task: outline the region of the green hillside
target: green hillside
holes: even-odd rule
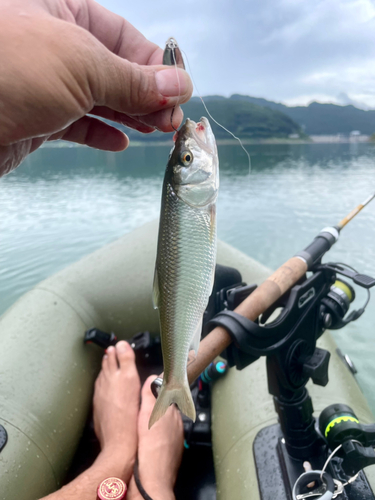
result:
[[[366,111],[355,107],[351,105],[343,106],[331,104],[323,104],[314,102],[307,106],[291,107],[261,98],[239,95],[234,95],[229,98],[235,102],[241,102],[245,101],[284,113],[301,126],[306,134],[311,135],[323,135],[348,134],[354,130],[358,130],[363,134],[372,135],[375,131],[375,110],[370,110]]]
[[[206,104],[213,117],[236,135],[242,138],[253,139],[278,138],[286,138],[291,134],[297,134],[301,133],[301,129],[290,117],[279,111],[275,110],[242,100],[220,99],[210,99]],[[183,106],[184,113],[186,117],[190,117],[196,121],[207,114],[200,101],[191,100]],[[212,121],[211,125],[217,139],[227,139],[231,137],[226,132]]]
[[[297,134],[303,136],[300,126],[285,114],[280,111],[257,105],[247,100],[225,98],[220,96],[212,96],[205,100],[208,108],[214,119],[240,138],[247,139],[287,138],[291,134]],[[196,98],[194,98],[182,106],[184,112],[185,118],[190,118],[197,121],[203,116],[208,116],[200,100]],[[152,134],[144,135],[124,127],[124,129],[132,140],[151,141],[166,140],[168,135],[158,132]],[[212,121],[211,122],[212,127],[217,139],[230,139],[230,135]]]
[[[359,130],[362,134],[371,135],[375,133],[375,110],[362,110],[351,105],[343,106],[313,102],[308,106],[291,107],[261,98],[235,94],[228,98],[221,96],[205,96],[204,100],[210,112],[214,118],[240,138],[252,140],[277,138],[281,139],[288,138],[290,134],[297,134],[303,138],[309,135],[330,135],[343,134],[347,135],[354,130]],[[182,106],[185,116],[196,121],[207,114],[199,98],[194,96],[190,101]],[[160,132],[144,135],[130,129],[123,127],[130,139],[138,141],[165,141],[169,136]],[[212,122],[211,124],[217,139],[230,139],[230,135]]]

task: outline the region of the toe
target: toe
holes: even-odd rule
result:
[[[130,364],[131,365],[135,365],[135,355],[133,350],[129,344],[127,342],[123,341],[119,341],[116,345],[116,349],[117,357],[119,362],[120,368],[124,368],[128,369]]]
[[[105,353],[102,359],[102,369],[104,372],[108,371],[109,368],[108,363],[108,355],[106,354]]]
[[[144,383],[143,387],[142,388],[142,399],[147,399],[152,397],[155,402],[155,398],[151,390],[151,386],[152,382],[159,376],[153,374],[148,377]]]
[[[116,350],[114,346],[109,346],[106,351],[108,362],[109,371],[112,372],[116,371],[118,368],[117,360],[116,355]]]
[[[151,385],[153,381],[157,378],[157,375],[150,375],[146,380],[142,388],[141,397],[142,395],[142,407],[143,411],[149,412],[150,414],[155,404],[156,399],[151,390]]]
[[[146,434],[147,435],[149,431],[148,426],[149,420],[156,400],[151,390],[151,384],[157,377],[157,375],[152,375],[147,378],[142,388],[141,395],[141,406],[139,414],[138,429],[140,435]]]

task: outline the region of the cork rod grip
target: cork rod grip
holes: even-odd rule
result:
[[[301,278],[304,276],[308,269],[306,262],[297,257],[292,257],[278,269],[248,297],[234,310],[236,312],[253,321],[254,321],[271,306]],[[216,357],[232,343],[231,337],[223,327],[217,327],[201,341],[197,357],[189,357],[187,368],[187,373],[190,385]]]

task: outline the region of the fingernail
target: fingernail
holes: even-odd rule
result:
[[[179,128],[180,124],[181,125],[184,115],[182,109],[178,105],[175,109],[173,116],[173,124],[175,128]]]
[[[117,343],[116,347],[119,352],[124,352],[126,351],[128,346],[126,342],[125,341],[121,341]]]
[[[106,354],[104,354],[103,358],[106,359],[108,358],[108,355]]]
[[[183,70],[174,68],[172,69],[161,70],[157,72],[155,77],[158,90],[162,95],[167,96],[176,96],[185,94],[187,89],[186,78],[186,74]]]
[[[110,345],[112,346],[109,346],[105,352],[108,353],[113,351],[114,350],[114,346]]]

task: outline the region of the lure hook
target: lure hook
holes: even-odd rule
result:
[[[176,40],[171,36],[167,41],[165,47],[163,55],[163,64],[166,65],[175,67],[178,81],[179,85],[179,93],[178,98],[180,95],[180,85],[178,73],[177,69],[180,68],[185,69],[185,65],[180,49]],[[172,109],[170,120],[172,128],[177,132],[178,130],[174,127],[173,122],[173,117],[176,106],[176,104]]]

